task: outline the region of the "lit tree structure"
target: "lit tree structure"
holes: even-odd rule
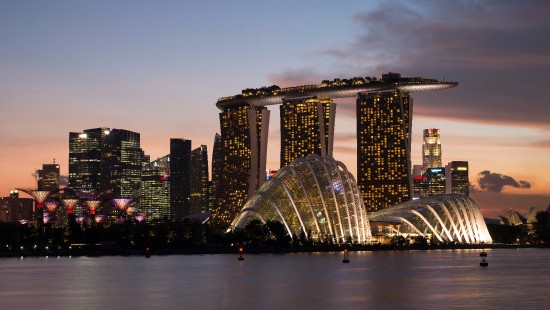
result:
[[[132,199],[128,198],[116,198],[118,199],[114,199],[111,201],[115,207],[123,213],[125,212],[131,203],[132,201]]]
[[[101,201],[99,200],[88,200],[87,199],[86,204],[89,210],[90,219],[92,224],[96,223],[95,222],[95,213],[101,203]]]
[[[75,228],[76,220],[74,213],[74,209],[79,200],[75,198],[63,198],[62,200],[61,198],[61,202],[67,209],[67,223],[69,238],[71,238]]]
[[[64,199],[61,200],[61,201],[64,206],[67,207],[67,213],[68,215],[72,215],[74,211],[74,208],[79,201],[78,199],[68,198]]]
[[[31,195],[36,202],[37,206],[37,211],[36,209],[37,214],[36,219],[36,224],[39,231],[43,231],[44,222],[43,213],[43,206],[45,201],[49,196],[52,193],[49,191],[45,191],[34,189],[22,188],[24,189],[17,189]]]

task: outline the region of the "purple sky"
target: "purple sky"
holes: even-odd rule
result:
[[[220,130],[215,102],[220,97],[239,93],[241,89],[275,84],[282,86],[318,83],[324,79],[377,76],[389,71],[400,72],[405,76],[416,76],[457,81],[461,84],[456,89],[414,95],[413,144],[413,163],[421,163],[421,133],[424,128],[441,128],[444,161],[465,160],[470,161],[471,181],[477,189],[472,195],[487,216],[504,215],[509,207],[524,213],[531,207],[546,207],[550,202],[550,51],[550,4],[545,1],[272,1],[210,1],[206,3],[179,1],[14,1],[0,1],[0,195],[5,196],[11,188],[33,186],[33,171],[54,159],[62,166],[62,174],[67,174],[68,132],[103,126],[141,132],[143,150],[154,158],[168,154],[170,137],[183,137],[193,140],[193,148],[205,143],[211,152],[214,134]],[[335,158],[344,162],[352,172],[356,172],[354,100],[337,100]],[[279,155],[278,108],[272,108],[268,162],[268,168],[277,169]]]

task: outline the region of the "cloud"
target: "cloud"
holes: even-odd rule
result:
[[[475,191],[470,193],[470,196],[477,202],[480,207],[484,217],[491,217],[495,218],[501,215],[506,215],[509,209],[517,211],[524,216],[527,216],[530,208],[533,207],[546,208],[550,201],[550,195],[524,195],[515,193]]]
[[[378,76],[387,71],[401,72],[405,76],[416,76],[459,81],[459,86],[454,89],[415,95],[415,115],[481,123],[516,125],[550,129],[547,117],[550,113],[550,89],[546,85],[550,78],[550,40],[545,39],[550,31],[550,1],[515,1],[511,0],[479,1],[470,0],[456,1],[433,1],[399,1],[383,2],[375,9],[357,14],[353,19],[358,28],[358,35],[347,44],[328,47],[315,55],[325,57],[329,67],[322,69],[327,72],[323,75],[317,70],[309,68],[290,70],[268,77],[271,81],[284,86],[317,83],[321,80],[336,78],[345,70],[347,76]],[[352,110],[345,108],[341,111],[347,115]]]
[[[536,141],[531,143],[529,146],[533,147],[542,148],[550,148],[550,140],[539,140],[541,141]]]
[[[478,173],[477,184],[482,191],[495,192],[501,192],[505,186],[510,186],[516,188],[528,189],[532,186],[529,182],[522,180],[517,181],[513,178],[509,176],[498,173],[493,173],[487,170]]]

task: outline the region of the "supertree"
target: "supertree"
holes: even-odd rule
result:
[[[48,198],[51,193],[50,191],[45,191],[36,189],[24,188],[18,188],[18,190],[26,193],[33,197],[33,198],[36,202],[37,206],[36,224],[37,228],[39,231],[43,231],[44,226],[43,211],[43,207],[44,201]]]
[[[99,207],[101,203],[101,201],[99,200],[87,200],[86,203],[87,207],[88,205],[90,218],[92,224],[95,224],[95,213],[96,211]]]
[[[66,198],[62,198],[60,199],[62,204],[67,208],[67,222],[63,225],[66,225],[67,230],[66,231],[66,237],[69,242],[72,242],[74,239],[74,235],[76,227],[76,220],[74,212],[74,209],[76,205],[79,201],[79,199],[73,198],[69,197],[71,196],[66,196]]]
[[[130,198],[119,198],[115,199],[112,199],[111,201],[114,206],[121,212],[124,214],[130,205],[132,201],[132,199]]]
[[[73,214],[74,210],[74,208],[79,201],[78,199],[70,198],[66,198],[61,200],[62,204],[66,207],[67,207],[67,214]]]

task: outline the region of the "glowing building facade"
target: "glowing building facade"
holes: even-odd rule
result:
[[[412,92],[422,92],[447,89],[457,86],[457,82],[445,82],[417,77],[403,77],[398,73],[389,72],[379,80],[373,77],[326,80],[317,85],[306,85],[281,88],[276,85],[254,89],[244,89],[240,94],[220,98],[215,105],[222,111],[220,115],[222,154],[222,177],[218,185],[213,181],[217,191],[213,216],[228,221],[252,192],[262,181],[261,175],[265,170],[265,155],[269,115],[265,107],[271,105],[281,105],[281,167],[290,162],[296,157],[311,154],[331,155],[334,125],[332,99],[339,98],[357,97],[358,180],[359,186],[368,209],[372,211],[410,199],[412,192],[412,181],[410,177],[410,145],[412,113],[412,101],[408,94]]]
[[[102,153],[101,176],[102,183],[101,190],[103,194],[113,198],[130,198],[138,201],[141,180],[142,158],[142,151],[140,147],[140,133],[119,129],[112,129],[105,137]]]
[[[323,156],[332,156],[333,151],[334,131],[336,106],[331,99],[321,99],[314,97],[307,97],[284,100],[280,108],[281,146],[280,165],[284,167],[297,158],[305,157],[311,154],[317,154]]]
[[[423,134],[422,154],[423,162],[423,169],[428,170],[426,169],[433,168],[438,168],[442,167],[442,156],[440,136],[440,129],[424,129]]]
[[[260,187],[265,180],[267,144],[270,111],[263,107],[251,107],[247,105],[225,107],[220,114],[222,164],[222,174],[217,188],[215,205],[211,215],[213,219],[230,224],[246,201],[254,191]]]
[[[291,237],[304,236],[309,239],[317,241],[330,241],[336,243],[344,243],[349,242],[366,243],[370,241],[371,237],[370,227],[365,208],[360,195],[354,178],[343,164],[328,157],[323,158],[315,154],[307,157],[294,160],[291,164],[280,169],[275,177],[270,179],[249,199],[233,222],[232,228],[242,228],[255,219],[266,223],[270,221],[278,221],[282,223]]]
[[[147,216],[147,220],[170,218],[170,184],[169,177],[170,173],[169,160],[169,155],[164,156],[143,166],[140,194],[140,208]]]
[[[467,196],[458,194],[445,194],[406,202],[384,209],[369,214],[369,219],[374,227],[377,222],[384,223],[390,235],[421,236],[436,242],[454,242],[462,244],[488,244],[493,242],[489,233],[482,214],[476,202]]]
[[[412,99],[408,94],[397,91],[360,93],[356,104],[357,116],[357,175],[359,188],[368,211],[370,212],[386,208],[411,199],[412,193],[412,185],[410,155],[411,149]]]

